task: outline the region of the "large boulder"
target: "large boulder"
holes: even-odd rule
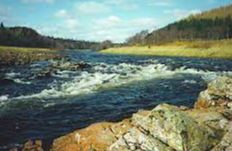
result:
[[[209,127],[205,124],[196,120],[192,117],[185,113],[186,112],[177,107],[165,104],[162,104],[153,109],[151,113],[145,117],[135,114],[132,118],[132,123],[138,129],[132,129],[127,133],[123,135],[120,139],[113,144],[110,148],[111,151],[130,150],[138,149],[141,150],[154,150],[158,151],[169,150],[185,151],[189,150],[200,151],[204,151],[208,150],[218,143],[222,135],[217,135],[216,131],[214,131]]]
[[[106,122],[95,124],[92,125],[84,129],[79,130],[75,131],[72,133],[57,139],[53,142],[52,151],[91,151],[89,150],[103,151],[105,150],[112,144],[123,134],[130,128],[131,128],[130,120],[126,119],[121,122],[117,123],[112,123]]]
[[[219,144],[218,144],[211,150],[214,151],[232,151],[232,122],[230,122],[228,131],[224,136]]]
[[[157,139],[148,133],[147,132],[135,127],[131,128],[126,134],[119,138],[115,143],[110,146],[108,150],[111,151],[131,151],[135,150],[148,151],[174,151],[174,149],[170,147],[158,139]]]
[[[208,86],[207,90],[201,92],[199,96],[198,100],[195,104],[195,108],[206,108],[219,106],[223,107],[227,107],[232,108],[232,78],[226,77],[220,77],[208,84]]]

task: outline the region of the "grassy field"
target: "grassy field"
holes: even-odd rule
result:
[[[223,58],[232,59],[232,40],[222,40],[218,41],[189,41],[168,43],[163,45],[151,46],[150,47],[146,46],[131,46],[127,47],[111,48],[99,51],[102,53],[111,54],[119,54],[140,55],[144,55],[165,56],[174,56],[193,57],[214,58]]]
[[[51,59],[59,59],[60,57],[60,56],[52,52],[56,52],[54,50],[42,48],[30,48],[18,47],[0,46],[0,65],[13,65],[26,64],[30,63],[34,61],[46,60]]]
[[[39,52],[47,51],[51,51],[51,49],[43,48],[32,48],[18,47],[4,46],[0,46],[0,51],[9,51],[24,52],[36,52],[41,51]]]

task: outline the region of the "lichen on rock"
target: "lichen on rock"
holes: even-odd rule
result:
[[[198,100],[195,104],[195,108],[206,108],[218,106],[231,108],[232,96],[232,78],[228,77],[220,77],[208,84],[208,86],[207,90],[201,92],[199,96]]]

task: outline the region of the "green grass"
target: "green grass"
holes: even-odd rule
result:
[[[149,46],[132,46],[115,48],[111,48],[99,51],[102,53],[111,54],[120,54],[139,55],[143,55],[164,56],[173,56],[190,57],[211,58],[223,58],[232,59],[232,40],[222,40],[218,41],[190,41],[176,42],[148,47]]]

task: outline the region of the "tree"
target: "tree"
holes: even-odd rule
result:
[[[113,46],[113,44],[110,40],[107,40],[103,41],[100,45],[100,49],[105,49],[109,48]]]
[[[4,25],[2,21],[0,27],[0,28],[4,28]]]

